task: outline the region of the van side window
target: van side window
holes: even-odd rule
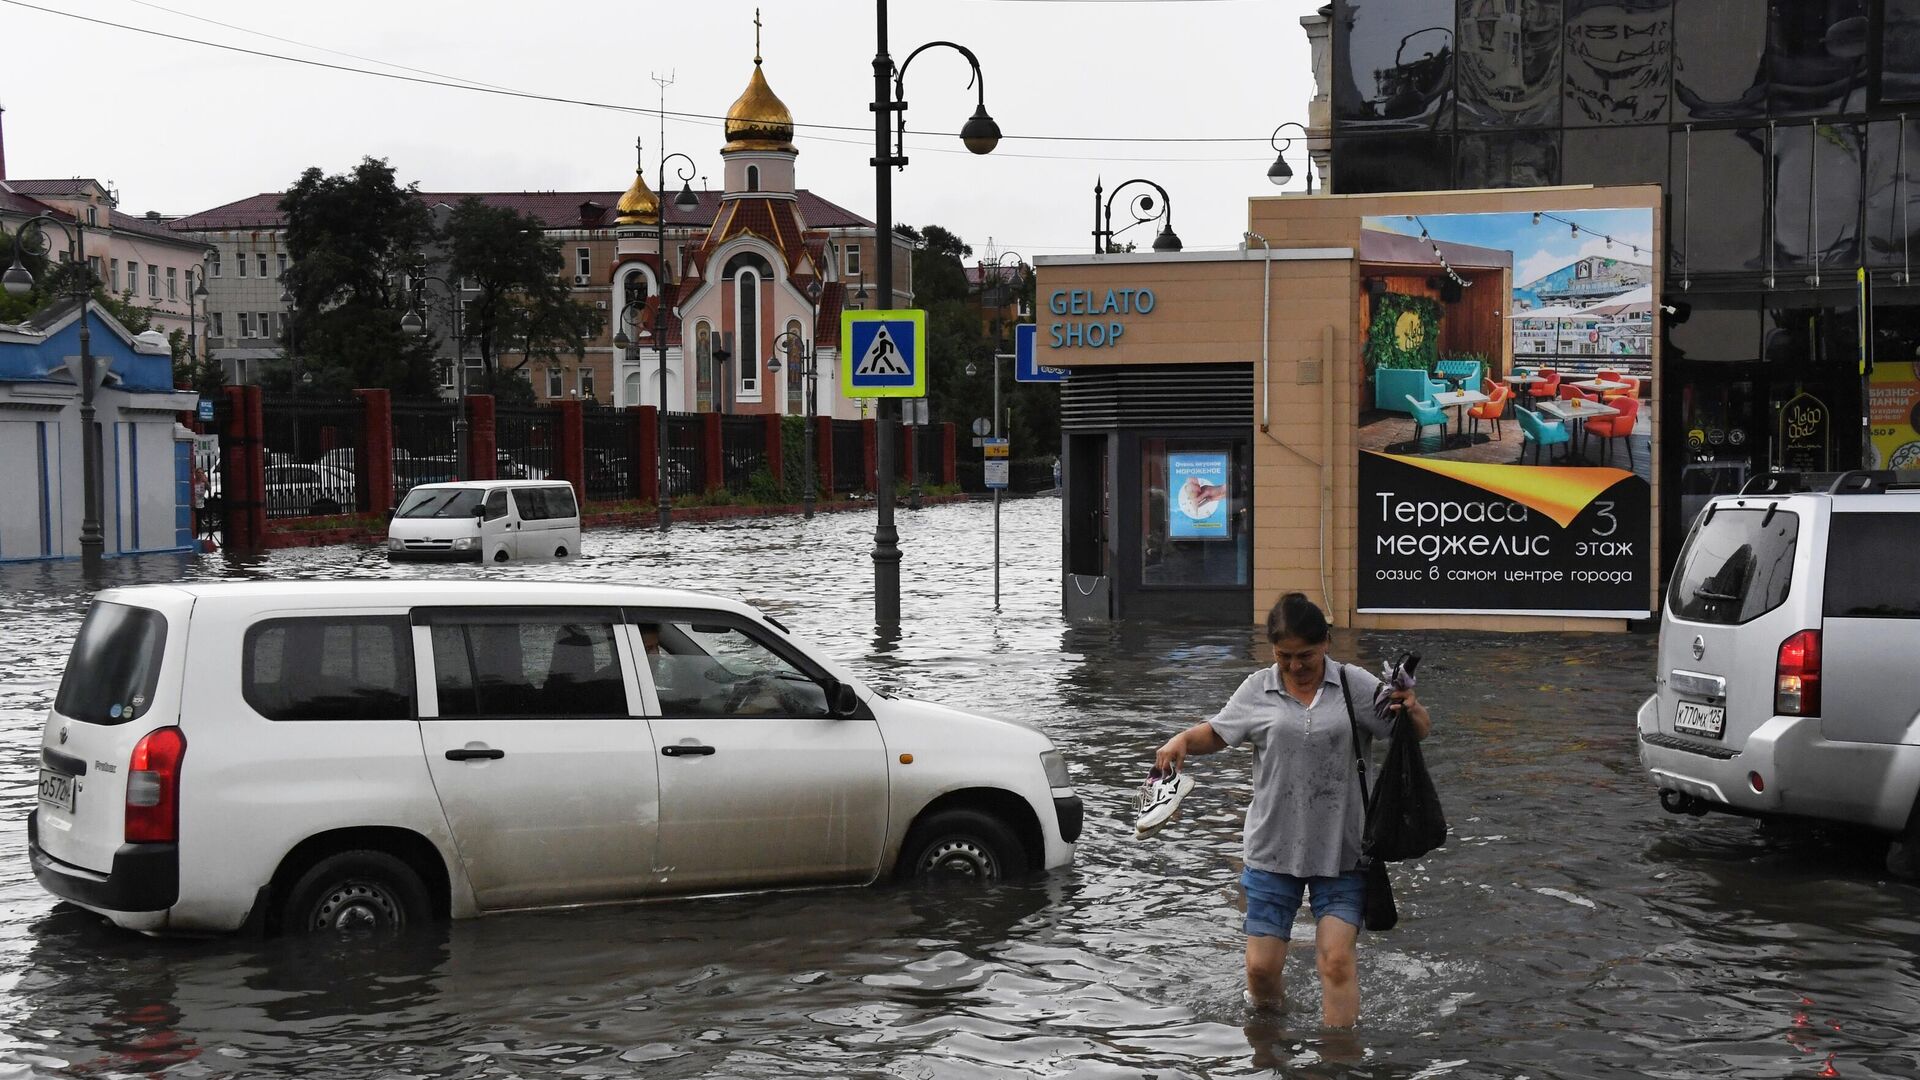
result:
[[[573,489],[569,484],[543,489],[549,518],[571,518],[579,515]]]
[[[1711,519],[1703,519],[1686,542],[1670,584],[1669,605],[1674,616],[1684,620],[1725,625],[1746,623],[1780,606],[1787,598],[1791,584],[1797,544],[1798,516],[1792,512],[1759,508],[1718,508]]]
[[[623,675],[611,623],[575,621],[568,615],[550,618],[534,617],[512,621],[438,622],[431,628],[440,718],[566,717],[571,718],[624,717],[629,715]]]
[[[490,521],[504,518],[508,511],[508,495],[506,489],[496,489],[487,494],[484,505],[485,519]]]
[[[550,516],[544,490],[535,488],[521,488],[512,490],[512,495],[522,521],[543,520]]]
[[[644,614],[635,612],[664,718],[771,716],[785,718],[814,718],[831,716],[826,689],[746,629],[733,625],[672,618],[646,623]]]
[[[242,661],[242,697],[257,713],[273,721],[406,720],[415,716],[415,692],[410,623],[404,616],[318,616],[265,620],[250,627],[244,638]]]
[[[1915,538],[1920,536],[1920,515],[1893,513],[1835,513],[1831,515],[1823,604],[1823,616],[1886,619],[1920,619],[1920,577],[1911,568]]]

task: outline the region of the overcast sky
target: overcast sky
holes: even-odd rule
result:
[[[1304,121],[1313,79],[1300,19],[1320,0],[893,0],[890,33],[896,63],[921,42],[948,38],[974,49],[986,75],[987,107],[1008,137],[990,157],[968,155],[952,135],[908,135],[909,167],[894,176],[895,219],[948,226],[980,250],[988,240],[1029,257],[1091,249],[1092,184],[1146,176],[1171,192],[1175,227],[1189,250],[1237,244],[1249,195],[1270,194],[1268,134],[1283,120]],[[7,172],[11,178],[89,176],[113,183],[125,210],[186,214],[289,185],[307,165],[341,172],[366,155],[389,158],[403,179],[429,190],[622,190],[630,180],[637,134],[656,158],[660,121],[651,115],[403,82],[246,54],[90,23],[0,0],[0,38],[9,48],[0,75]],[[32,5],[199,40],[426,79],[451,79],[624,107],[657,107],[660,92],[649,76],[673,74],[666,109],[719,116],[745,87],[753,60],[753,0],[631,1],[371,0],[28,0]],[[799,122],[799,184],[869,217],[873,212],[871,112],[874,4],[857,0],[760,0],[766,76]],[[908,129],[954,133],[974,109],[963,58],[939,48],[916,58],[907,74]],[[719,121],[667,120],[666,147],[692,155],[712,187],[720,184]],[[1255,140],[1187,143],[1037,141],[1025,135]],[[1291,150],[1299,190],[1305,143]],[[806,129],[808,123],[856,126],[858,131]],[[1149,225],[1124,236],[1149,245]]]

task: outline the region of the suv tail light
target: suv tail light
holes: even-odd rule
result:
[[[138,741],[131,754],[126,785],[124,839],[128,843],[177,843],[180,770],[186,748],[185,736],[177,726],[155,729]]]
[[[1803,630],[1791,636],[1780,645],[1777,658],[1774,710],[1777,715],[1815,717],[1820,715],[1821,635],[1819,630]]]

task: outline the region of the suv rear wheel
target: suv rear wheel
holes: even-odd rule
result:
[[[431,909],[427,890],[418,875],[400,859],[381,851],[352,850],[327,856],[305,872],[290,890],[280,919],[283,931],[290,934],[365,932],[388,934],[428,920]]]
[[[1025,851],[1015,834],[999,820],[979,811],[956,809],[939,812],[919,824],[908,839],[899,866],[903,877],[951,882],[993,883],[1020,875],[1025,869]]]

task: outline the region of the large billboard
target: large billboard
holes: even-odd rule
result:
[[[1652,260],[1652,210],[1595,208],[1591,210],[1367,218],[1363,228],[1398,235],[1362,245],[1363,311],[1360,332],[1364,378],[1358,434],[1358,604],[1359,611],[1643,618],[1649,616],[1656,559],[1651,543],[1653,289],[1644,265]]]

